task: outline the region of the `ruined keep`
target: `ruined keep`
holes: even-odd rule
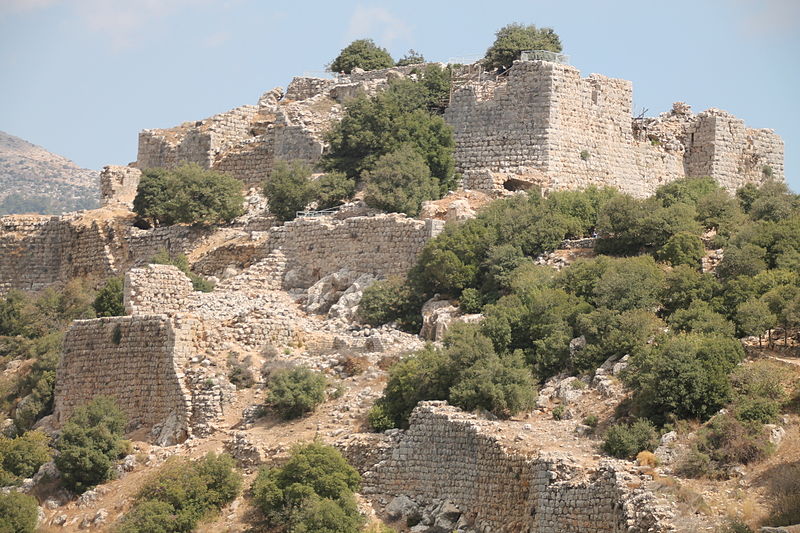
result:
[[[638,197],[650,195],[661,185],[679,178],[710,176],[731,192],[747,182],[762,182],[769,178],[783,180],[783,141],[771,130],[745,128],[743,121],[723,111],[712,109],[693,115],[686,104],[676,103],[671,111],[656,118],[632,118],[632,82],[593,74],[584,79],[573,66],[538,60],[534,61],[516,61],[506,76],[494,80],[469,82],[455,90],[444,116],[455,133],[457,167],[464,175],[464,187],[478,189],[513,189],[539,185],[545,190],[578,189],[589,185],[612,186]]]

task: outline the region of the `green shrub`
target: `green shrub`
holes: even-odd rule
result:
[[[269,199],[269,211],[282,221],[294,220],[297,211],[304,210],[314,198],[315,194],[314,185],[310,179],[314,169],[304,163],[297,161],[288,162],[277,161],[269,177],[264,186],[264,195]]]
[[[640,451],[654,451],[659,444],[659,435],[654,425],[648,419],[639,419],[631,424],[615,424],[608,429],[603,445],[603,450],[610,455],[620,458],[633,460]]]
[[[23,479],[32,477],[38,470],[40,466],[50,460],[49,438],[42,431],[30,431],[13,439],[0,436],[0,471],[4,470],[12,475]]]
[[[410,145],[403,145],[397,150],[384,155],[378,159],[370,170],[365,170],[362,174],[362,178],[365,183],[365,201],[369,206],[391,212],[400,212],[413,216],[417,215],[424,201],[438,199],[440,196],[439,181],[433,177],[422,155]]]
[[[395,428],[396,426],[394,421],[385,408],[380,402],[373,405],[368,414],[368,421],[371,428],[377,432],[382,432],[389,429]]]
[[[366,71],[390,68],[396,64],[386,49],[379,47],[370,39],[360,39],[354,41],[344,48],[328,67],[329,71],[337,73],[342,72],[349,75],[354,68],[359,68]]]
[[[729,414],[722,414],[715,417],[699,431],[690,453],[679,466],[682,473],[694,477],[708,477],[714,479],[726,479],[732,466],[748,464],[763,459],[771,452],[772,448],[763,425],[757,422],[744,422]]]
[[[0,493],[0,531],[12,533],[33,533],[36,527],[38,516],[38,507],[37,500],[33,497],[16,491],[12,491],[8,493]]]
[[[75,492],[82,492],[112,477],[114,465],[126,450],[128,443],[122,438],[126,423],[125,417],[112,397],[97,396],[90,402],[76,409],[62,429],[62,433],[56,443],[56,448],[59,452],[55,459],[55,463],[61,473],[66,487]]]
[[[658,258],[674,266],[683,264],[696,268],[700,268],[702,259],[705,254],[705,249],[701,240],[697,235],[687,232],[683,232],[671,236],[658,252]]]
[[[564,405],[559,405],[555,407],[554,406],[552,413],[553,419],[558,421],[563,420],[566,409]]]
[[[289,532],[328,531],[338,533],[354,533],[359,531],[362,522],[353,495],[360,485],[360,477],[357,471],[347,464],[339,452],[331,447],[314,442],[296,447],[287,463],[283,467],[273,468],[264,467],[260,470],[253,484],[252,491],[255,504],[264,514],[271,526],[287,526]]]
[[[377,401],[384,415],[392,420],[392,427],[407,427],[409,415],[420,400],[448,400],[453,404],[466,410],[483,409],[501,417],[507,417],[532,407],[536,399],[535,383],[530,369],[525,365],[521,352],[496,355],[491,341],[474,325],[454,324],[445,338],[443,348],[427,347],[393,366],[389,371],[389,378],[382,398]]]
[[[717,335],[705,335],[692,333],[672,336],[664,336],[652,347],[632,356],[628,371],[623,377],[626,382],[634,391],[633,401],[645,416],[660,423],[664,422],[670,417],[707,419],[728,403],[732,396],[729,374],[744,357],[743,349],[738,340]]]
[[[322,374],[303,367],[277,370],[269,376],[267,384],[268,388],[267,405],[284,419],[298,418],[314,410],[317,406],[325,401],[325,389],[328,382]]]
[[[559,36],[550,28],[538,28],[534,25],[525,25],[513,22],[497,31],[495,41],[486,52],[483,62],[485,70],[492,70],[510,67],[515,59],[519,59],[521,52],[525,50],[548,50],[561,53],[562,47]]]
[[[676,310],[673,314],[668,317],[667,321],[670,327],[676,331],[685,332],[691,332],[709,334],[717,334],[732,338],[735,332],[735,326],[723,316],[713,310],[709,304],[701,300],[694,300],[688,308]]]
[[[172,169],[157,168],[144,170],[137,191],[133,206],[134,212],[140,217],[155,225],[168,225],[179,223],[210,225],[229,222],[244,212],[242,190],[243,186],[240,181],[225,174],[211,170],[207,170],[195,164],[188,164]]]
[[[734,413],[737,419],[743,422],[756,422],[765,424],[776,422],[780,413],[780,404],[774,400],[762,398],[753,398],[745,397],[740,399],[736,402]]]
[[[453,187],[455,183],[453,151],[454,141],[452,130],[440,116],[434,114],[429,110],[441,96],[441,90],[449,91],[449,78],[439,67],[431,66],[424,69],[421,81],[393,80],[388,89],[370,97],[358,97],[346,102],[344,118],[331,129],[326,138],[330,146],[321,163],[328,169],[344,172],[349,178],[356,180],[361,179],[364,172],[374,170],[377,161],[386,155],[399,150],[405,145],[421,156],[428,168],[430,177],[436,181],[437,198]],[[426,183],[430,178],[420,175],[417,179],[426,178]]]
[[[459,299],[459,308],[465,313],[480,313],[481,311],[482,305],[480,292],[476,289],[472,288],[467,288],[463,290]]]
[[[755,533],[753,529],[740,519],[736,518],[728,520],[724,527],[721,531],[721,533]]]
[[[596,428],[599,422],[599,419],[597,415],[588,415],[582,420],[582,424],[587,426],[593,429]]]
[[[354,179],[350,178],[342,172],[332,171],[325,174],[312,184],[314,195],[317,201],[317,209],[326,209],[335,207],[349,200],[354,195],[356,183]]]
[[[119,531],[123,533],[147,533],[152,532],[175,533],[192,531],[199,522],[215,514],[225,505],[233,501],[241,491],[242,477],[236,472],[234,459],[226,454],[218,455],[210,453],[202,458],[194,461],[184,458],[172,457],[153,475],[147,480],[137,495],[137,501],[129,513],[121,520]]]
[[[387,280],[375,282],[364,289],[362,298],[359,305],[357,315],[362,322],[376,327],[395,320],[404,331],[419,333],[421,325],[421,315],[419,311],[422,304],[419,296],[404,278],[394,277]]]
[[[93,304],[94,309],[97,317],[102,317],[121,316],[125,314],[123,302],[123,281],[121,277],[113,277],[108,279],[104,285],[98,292]]]
[[[396,66],[405,66],[414,65],[418,64],[425,63],[425,59],[423,55],[418,53],[414,50],[410,49],[403,57],[396,62]]]

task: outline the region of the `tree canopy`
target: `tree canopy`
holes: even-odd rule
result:
[[[387,50],[376,45],[372,39],[360,39],[354,41],[342,50],[329,66],[329,70],[333,72],[342,72],[349,75],[353,69],[358,68],[368,71],[389,68],[396,64]]]
[[[554,52],[562,52],[562,45],[559,37],[552,28],[538,28],[534,25],[525,25],[518,23],[511,23],[497,31],[495,41],[487,50],[483,61],[486,69],[491,70],[510,67],[515,60],[519,59],[521,52],[525,50],[548,50]]]

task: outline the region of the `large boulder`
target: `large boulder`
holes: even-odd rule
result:
[[[441,340],[452,323],[459,314],[459,310],[450,300],[442,299],[438,299],[438,295],[423,304],[422,310],[423,324],[420,334],[424,339],[434,341]]]

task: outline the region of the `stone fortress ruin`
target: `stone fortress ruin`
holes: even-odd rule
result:
[[[102,209],[63,216],[9,216],[0,218],[0,296],[12,289],[37,290],[79,276],[123,275],[126,316],[76,321],[66,335],[56,382],[54,420],[62,424],[76,407],[98,393],[115,395],[135,429],[143,430],[153,442],[166,446],[213,433],[233,390],[205,361],[227,351],[257,352],[269,344],[331,350],[343,347],[368,354],[420,342],[415,337],[375,330],[365,338],[346,328],[365,285],[409,270],[427,241],[442,231],[443,220],[418,219],[355,208],[324,217],[301,218],[281,226],[264,212],[256,194],[250,197],[248,214],[217,230],[178,225],[145,230],[134,227],[131,209],[142,169],[190,163],[229,173],[251,188],[268,178],[275,161],[317,161],[325,150],[324,134],[342,115],[346,101],[359,93],[374,94],[394,78],[413,75],[414,66],[325,78],[295,77],[286,90],[272,89],[251,105],[169,129],[141,131],[136,164],[126,167],[106,167],[101,175]],[[583,79],[575,67],[542,60],[517,61],[505,76],[485,80],[459,77],[444,117],[454,130],[456,166],[463,177],[462,187],[495,195],[539,185],[544,191],[608,184],[635,196],[645,197],[664,183],[687,176],[711,176],[730,191],[746,183],[783,178],[783,142],[773,131],[748,129],[741,120],[715,108],[694,115],[684,103],[654,119],[632,117],[632,83],[593,74]],[[663,531],[646,495],[629,490],[621,474],[610,465],[591,470],[548,457],[525,457],[502,448],[475,417],[434,401],[417,408],[408,431],[378,459],[364,465],[366,492],[422,498],[447,498],[474,511],[482,531]],[[189,278],[173,266],[146,264],[160,250],[186,254],[195,272],[221,279],[211,293],[194,292]]]

